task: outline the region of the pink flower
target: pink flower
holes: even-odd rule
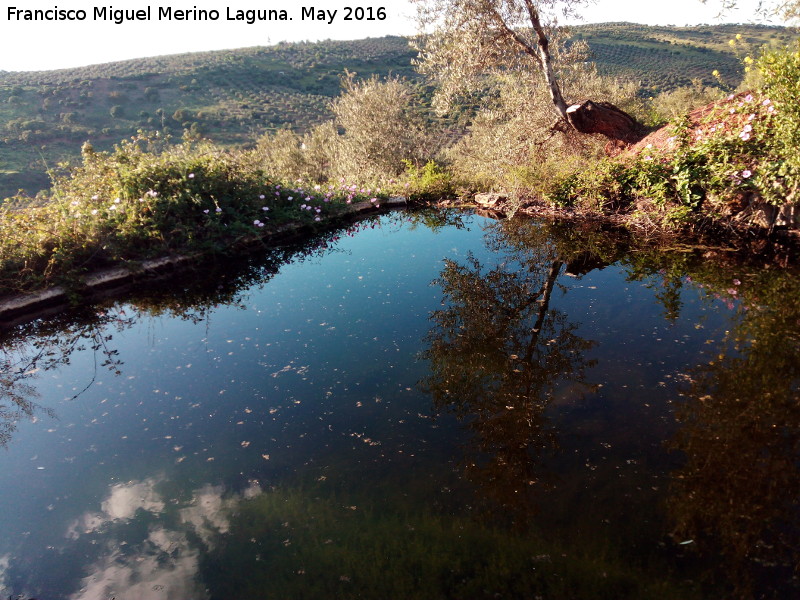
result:
[[[749,178],[752,174],[753,173],[749,170],[746,169],[742,171],[742,178],[746,179]]]
[[[195,176],[195,174],[194,173],[190,173],[188,176],[189,179],[193,179]]]

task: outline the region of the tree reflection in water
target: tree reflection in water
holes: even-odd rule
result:
[[[352,235],[360,229],[374,226],[375,219],[368,218],[338,230],[324,232],[306,241],[268,249],[239,259],[216,260],[197,266],[196,270],[170,277],[169,285],[139,283],[129,289],[125,306],[108,300],[94,305],[79,307],[53,318],[39,319],[3,330],[0,322],[0,446],[7,446],[21,419],[36,419],[37,414],[56,417],[48,402],[41,403],[35,380],[42,374],[70,364],[74,352],[92,350],[94,358],[93,369],[70,400],[74,400],[91,387],[100,369],[107,369],[119,376],[123,363],[113,343],[113,335],[132,327],[143,317],[167,316],[197,323],[209,319],[216,306],[242,305],[242,297],[250,288],[263,285],[279,271],[280,267],[290,261],[304,261],[333,251],[331,244],[344,235]]]
[[[134,317],[126,317],[123,310],[102,310],[88,317],[61,322],[57,320],[45,322],[39,321],[17,329],[0,342],[0,447],[8,444],[21,419],[35,419],[38,413],[52,417],[56,416],[52,408],[38,403],[39,395],[35,385],[36,378],[41,374],[69,364],[73,353],[90,349],[94,352],[94,370],[83,388],[73,395],[71,401],[78,397],[92,385],[97,375],[98,368],[106,368],[117,374],[122,363],[118,357],[118,351],[111,346],[114,330],[121,331],[133,325]]]
[[[524,527],[532,513],[533,489],[549,479],[542,466],[542,457],[557,448],[556,434],[545,413],[559,387],[569,381],[588,390],[584,371],[594,363],[584,357],[594,343],[574,334],[578,324],[570,323],[566,314],[551,306],[554,293],[569,257],[553,244],[548,232],[535,223],[501,222],[490,225],[486,241],[506,259],[502,263],[487,269],[471,254],[463,264],[449,259],[435,283],[442,288],[444,308],[432,314],[433,325],[427,337],[428,348],[423,355],[430,363],[430,374],[421,384],[432,396],[436,411],[453,411],[476,436],[471,455],[466,456],[466,477],[479,486],[488,501],[499,504],[517,526]]]
[[[676,523],[676,535],[684,540],[694,539],[693,548],[723,568],[718,570],[719,579],[729,582],[731,598],[777,598],[800,597],[800,418],[800,285],[796,273],[767,271],[731,287],[729,294],[740,298],[738,319],[713,360],[689,372],[687,397],[678,415],[681,428],[672,445],[686,455],[686,465],[674,473],[670,508]],[[715,288],[724,296],[723,285]]]

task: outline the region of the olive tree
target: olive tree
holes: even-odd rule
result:
[[[800,0],[759,0],[753,16],[768,19],[777,18],[782,19],[788,23],[797,21],[800,16]],[[739,4],[739,0],[718,0],[720,8],[720,14],[724,15],[729,12],[738,8]],[[706,0],[701,0],[705,4],[709,2]]]
[[[545,84],[557,119],[557,128],[563,130],[567,128],[583,133],[600,133],[612,140],[630,143],[637,140],[643,135],[643,129],[635,119],[611,103],[586,100],[568,102],[563,93],[559,72],[565,64],[582,57],[570,56],[570,47],[563,43],[563,29],[559,28],[559,17],[574,17],[587,0],[412,0],[417,7],[417,16],[421,34],[417,39],[419,69],[437,84],[439,91],[438,101],[446,103],[462,90],[477,82],[482,75],[512,71],[529,74]]]
[[[338,141],[337,174],[366,181],[397,176],[404,170],[404,160],[419,164],[431,156],[428,147],[430,141],[424,111],[410,84],[394,77],[384,81],[374,76],[363,80],[357,80],[351,72],[342,79],[343,93],[332,104],[332,110],[335,116],[335,125],[343,132]]]

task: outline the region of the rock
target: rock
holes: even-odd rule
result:
[[[501,208],[508,200],[508,196],[496,193],[484,193],[482,194],[476,194],[474,200],[477,205],[481,207],[495,210]]]
[[[567,118],[571,126],[578,132],[589,134],[599,133],[613,141],[612,148],[616,151],[628,144],[634,144],[643,138],[645,134],[644,128],[634,118],[611,103],[605,102],[594,102],[590,100],[586,100],[580,103],[571,105],[567,110]]]

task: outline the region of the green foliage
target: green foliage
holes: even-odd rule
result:
[[[401,175],[404,168],[414,168],[427,159],[431,152],[428,141],[435,137],[425,123],[425,107],[417,89],[406,82],[395,78],[383,82],[376,77],[365,80],[356,80],[353,74],[347,74],[342,83],[346,92],[331,104],[336,118],[315,127],[303,136],[286,128],[261,137],[255,149],[247,154],[254,165],[269,166],[284,177],[315,183],[347,179],[362,184],[385,184]],[[422,186],[430,187],[434,173],[426,170],[428,180]],[[443,176],[442,172],[435,172],[440,180]],[[421,177],[415,172],[415,179]]]
[[[800,45],[792,49],[766,51],[757,61],[749,61],[759,69],[763,82],[762,90],[730,95],[693,121],[684,115],[672,127],[671,137],[659,148],[649,146],[622,166],[606,160],[586,170],[573,173],[557,182],[549,193],[550,200],[558,204],[613,202],[621,197],[645,199],[661,209],[664,224],[682,225],[695,218],[700,210],[709,215],[737,213],[753,201],[780,206],[797,202],[800,185],[800,160],[796,150],[800,142],[800,112],[796,100],[800,95]]]
[[[376,204],[385,196],[376,191],[347,186],[307,189],[283,183],[255,166],[240,153],[229,152],[207,141],[185,141],[175,146],[157,135],[141,135],[120,144],[113,152],[97,152],[85,144],[82,166],[55,181],[49,202],[20,209],[9,203],[0,207],[0,285],[7,291],[71,281],[84,271],[115,263],[179,253],[225,252],[241,243],[250,243],[287,222],[313,225],[338,214],[346,204],[371,198]]]
[[[132,136],[141,127],[182,130],[185,119],[176,124],[168,118],[180,108],[191,110],[205,136],[227,147],[251,143],[254,130],[258,136],[285,126],[302,135],[331,117],[330,100],[341,94],[340,77],[345,70],[357,71],[360,78],[394,75],[415,81],[417,77],[412,64],[415,54],[404,37],[387,37],[373,39],[311,43],[283,43],[273,46],[148,58],[56,71],[25,73],[0,73],[0,161],[9,172],[0,173],[0,199],[22,188],[32,195],[47,185],[44,164],[78,160],[77,147],[88,138],[101,150],[109,150],[121,139]],[[573,39],[586,42],[601,75],[640,81],[639,95],[650,95],[690,84],[692,79],[701,79],[706,87],[716,83],[709,70],[717,68],[725,85],[735,86],[741,78],[742,68],[728,41],[736,32],[756,46],[772,41],[787,42],[794,35],[789,29],[750,25],[677,28],[608,23],[573,27]],[[111,119],[109,98],[127,99],[125,117]],[[20,121],[38,121],[33,127],[18,127]],[[140,118],[142,110],[153,116],[160,107],[159,116]]]
[[[432,160],[428,161],[421,168],[409,160],[405,160],[406,170],[403,178],[406,182],[405,187],[405,192],[409,200],[433,201],[453,196],[455,192],[451,173],[443,169]]]
[[[545,198],[560,207],[573,206],[579,207],[584,210],[597,211],[620,208],[630,202],[632,192],[635,188],[635,182],[631,173],[625,166],[613,161],[605,160],[596,163],[589,168],[575,170],[567,176],[556,180],[545,194]]]
[[[695,108],[705,105],[722,98],[723,94],[721,88],[704,85],[700,79],[695,79],[691,85],[660,93],[651,102],[655,114],[655,118],[658,122],[663,123],[677,118],[688,113]]]
[[[796,45],[794,51],[768,51],[758,61],[757,66],[764,79],[764,85],[762,95],[774,102],[775,111],[770,114],[771,119],[765,125],[773,129],[772,135],[766,137],[765,159],[761,161],[754,183],[764,197],[774,204],[797,202],[798,189],[800,185],[800,158],[796,149],[800,146],[800,108],[797,101],[800,96],[800,45]]]
[[[335,176],[348,176],[363,181],[379,180],[400,175],[403,171],[405,161],[420,163],[429,157],[428,142],[435,132],[430,130],[428,121],[425,117],[426,108],[416,91],[409,83],[395,77],[384,81],[374,76],[365,80],[356,80],[353,73],[347,73],[342,82],[344,93],[331,104],[336,126],[344,132],[338,139],[338,154],[336,162],[331,165]]]
[[[501,189],[518,197],[538,195],[546,191],[552,178],[562,176],[601,156],[605,138],[580,134],[570,129],[565,132],[553,131],[554,117],[548,89],[537,81],[517,74],[506,74],[493,80],[485,103],[477,113],[467,134],[445,153],[457,180],[466,182],[473,189]],[[636,85],[600,76],[592,64],[577,64],[565,69],[561,77],[565,96],[572,98],[592,98],[597,101],[609,101],[639,117],[643,107],[636,95]]]

